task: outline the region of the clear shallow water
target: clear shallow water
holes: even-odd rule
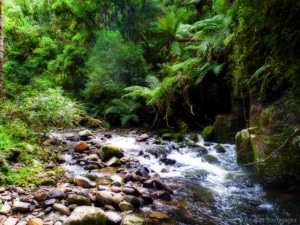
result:
[[[145,151],[152,146],[151,139],[146,143],[137,143],[134,136],[122,136],[114,134],[112,138],[106,141],[113,145],[118,146],[124,150],[125,155],[137,158],[140,165],[150,170],[150,175],[154,175],[158,176],[175,190],[172,196],[172,201],[167,202],[156,200],[153,205],[142,207],[140,212],[147,218],[153,214],[159,217],[159,213],[164,213],[168,215],[170,219],[156,221],[151,219],[149,224],[179,225],[216,224],[234,225],[237,224],[300,224],[300,195],[296,193],[285,192],[277,190],[267,190],[263,188],[253,175],[251,171],[247,171],[236,163],[235,156],[235,145],[221,144],[226,153],[218,153],[214,147],[215,143],[205,143],[201,141],[196,144],[205,146],[209,154],[217,158],[218,162],[213,164],[206,161],[192,149],[183,145],[174,143],[170,143],[162,147],[166,149],[167,158],[177,162],[173,165],[167,165],[160,161],[160,157],[155,157]],[[72,171],[73,174],[80,175],[84,171],[77,165],[66,165],[67,170]],[[96,138],[102,138],[101,134],[95,134]],[[141,155],[141,150],[145,153]]]

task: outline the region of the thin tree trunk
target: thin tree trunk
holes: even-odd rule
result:
[[[0,98],[2,98],[3,94],[3,68],[4,54],[3,35],[3,0],[0,0]]]

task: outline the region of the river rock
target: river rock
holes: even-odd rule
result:
[[[170,193],[166,191],[163,192],[158,195],[159,200],[160,199],[166,201],[171,201],[172,198],[171,197]]]
[[[108,219],[109,224],[114,225],[120,224],[121,220],[122,222],[122,218],[118,213],[111,211],[109,211],[105,213]]]
[[[131,215],[127,215],[122,221],[121,225],[146,225],[147,223],[142,217],[136,214],[129,214]]]
[[[69,208],[62,204],[56,203],[53,205],[53,210],[60,213],[60,214],[65,215],[70,215],[70,211]]]
[[[76,176],[74,179],[74,183],[79,186],[85,188],[89,188],[91,186],[91,182],[88,178],[81,176]]]
[[[134,206],[128,202],[126,201],[122,201],[122,203],[121,201],[119,205],[118,205],[121,210],[121,211],[125,212],[124,211],[134,210]]]
[[[5,215],[9,213],[11,209],[11,206],[7,204],[5,204],[1,206],[0,204],[0,214],[5,214]]]
[[[137,143],[138,142],[140,142],[145,141],[149,139],[149,135],[147,134],[143,134],[139,136],[136,138]]]
[[[120,159],[114,156],[107,161],[105,163],[106,166],[120,166],[121,164],[121,163]]]
[[[12,208],[14,211],[25,212],[29,210],[30,208],[30,203],[18,201],[14,201],[12,207]]]
[[[87,140],[88,138],[88,137],[92,136],[92,132],[89,130],[84,130],[79,132],[79,137],[83,140]]]
[[[33,219],[29,219],[28,224],[29,225],[43,225],[44,224],[43,220],[42,220],[38,218],[31,218]]]
[[[64,193],[61,189],[57,188],[53,188],[55,189],[50,190],[48,194],[47,193],[47,198],[50,199],[50,198],[61,199],[64,197]]]
[[[10,217],[8,218],[4,221],[3,225],[16,225],[18,221],[18,218]]]
[[[100,158],[104,161],[106,161],[113,157],[122,158],[124,155],[120,148],[115,146],[109,145],[105,145],[107,146],[102,146],[99,151],[100,153]]]
[[[94,207],[88,206],[80,206],[74,209],[74,210],[68,218],[64,221],[63,225],[80,225],[78,224],[87,225],[106,225],[107,223],[107,217],[102,209]]]
[[[225,153],[226,151],[222,145],[221,144],[217,144],[214,148],[215,148],[217,153]]]
[[[75,151],[81,152],[85,150],[88,150],[89,149],[89,145],[85,142],[83,141],[78,142],[75,146]]]
[[[96,199],[99,204],[103,206],[106,205],[113,205],[114,203],[113,198],[113,194],[109,191],[98,191],[96,194]]]
[[[138,197],[130,195],[126,195],[124,198],[124,200],[131,204],[132,205],[136,208],[140,207],[141,203],[141,199]]]
[[[163,183],[160,179],[156,178],[157,179],[154,179],[155,184],[158,189],[162,189],[167,191],[172,194],[173,194],[173,190],[167,185]]]
[[[70,205],[75,204],[81,206],[90,206],[92,205],[90,199],[87,198],[81,195],[74,195],[72,194],[68,196],[67,200],[67,204]]]
[[[124,199],[124,196],[122,194],[118,193],[119,194],[114,194],[112,198],[113,198],[113,201],[115,205],[119,205]]]

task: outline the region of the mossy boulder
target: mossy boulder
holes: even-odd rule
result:
[[[106,225],[107,223],[107,217],[105,213],[102,209],[90,206],[80,206],[76,208],[75,208],[69,217],[64,221],[63,225]]]
[[[87,198],[81,195],[75,195],[71,194],[73,195],[69,195],[67,199],[67,204],[70,205],[75,204],[81,206],[91,206],[91,202],[90,199]]]
[[[127,215],[123,220],[121,224],[122,225],[146,225],[147,223],[145,219],[144,219],[140,216],[136,214],[129,214],[131,215]]]
[[[205,161],[212,164],[218,164],[219,162],[219,161],[215,156],[208,154],[204,155],[203,156],[204,161]]]
[[[163,140],[168,140],[166,141],[172,140],[173,136],[174,135],[170,132],[166,133],[164,133],[161,135]]]
[[[214,138],[214,126],[212,125],[208,125],[210,126],[207,126],[204,128],[202,132],[202,136],[205,141],[212,141]]]
[[[99,153],[100,151],[100,158],[104,161],[106,161],[113,157],[122,158],[124,155],[121,149],[118,147],[110,145],[106,145],[101,147]]]

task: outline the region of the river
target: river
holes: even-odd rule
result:
[[[150,138],[146,143],[136,142],[136,136],[113,133],[111,138],[106,141],[111,144],[119,147],[123,149],[125,155],[135,158],[141,168],[148,168],[150,175],[160,177],[163,181],[174,189],[174,193],[171,201],[155,200],[153,204],[144,206],[140,208],[140,212],[144,217],[157,216],[168,214],[168,218],[164,220],[163,225],[200,225],[220,224],[224,225],[247,224],[300,224],[300,195],[296,192],[264,188],[259,182],[252,171],[237,164],[236,160],[235,145],[227,144],[221,144],[224,151],[220,152],[215,148],[218,143],[208,143],[204,142],[199,133],[200,141],[193,144],[204,146],[207,150],[206,154],[200,154],[190,147],[182,143],[165,142],[163,146],[167,154],[166,157],[173,163],[168,163],[162,162],[161,158],[150,154],[140,153],[151,146],[156,146],[153,144],[154,139]],[[68,162],[63,165],[72,175],[79,175],[83,173],[83,169],[79,166]],[[103,134],[95,132],[93,136],[97,139],[103,139]],[[212,160],[208,160],[204,155],[209,155]],[[161,222],[157,223],[153,222],[150,224],[162,224]],[[93,171],[96,173],[101,173],[101,171]],[[187,140],[188,136],[184,139]]]

